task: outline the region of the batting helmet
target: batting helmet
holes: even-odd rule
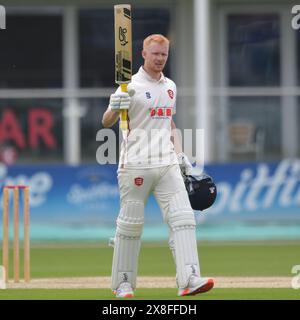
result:
[[[197,176],[190,175],[184,177],[184,181],[191,205],[194,210],[204,210],[210,207],[215,201],[217,194],[217,189],[215,184],[212,178],[206,174],[204,174]]]

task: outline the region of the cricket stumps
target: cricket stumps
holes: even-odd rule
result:
[[[9,233],[10,199],[10,193],[13,193],[12,201],[13,215],[13,278],[16,283],[20,281],[20,245],[19,247],[20,239],[19,233],[20,215],[20,193],[23,193],[23,216],[24,236],[23,240],[24,252],[24,282],[30,282],[30,246],[29,223],[30,218],[29,205],[29,187],[20,185],[3,186],[3,220],[2,229],[3,233],[2,240],[2,261],[4,273],[4,277],[6,284],[9,279]]]

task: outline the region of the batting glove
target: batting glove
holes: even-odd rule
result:
[[[113,94],[110,96],[109,107],[114,111],[118,111],[126,109],[129,109],[131,99],[128,93],[126,92],[122,92],[120,93]]]
[[[109,107],[114,111],[128,110],[130,106],[131,102],[131,97],[135,94],[135,90],[130,88],[128,85],[128,92],[121,92],[113,94],[110,96]]]
[[[182,152],[182,153],[177,154],[177,156],[180,168],[183,175],[192,175],[193,167],[187,156]]]

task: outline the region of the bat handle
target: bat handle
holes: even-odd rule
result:
[[[126,130],[128,129],[127,114],[127,110],[122,110],[120,116],[120,126],[121,130]],[[127,84],[123,84],[119,85],[121,86],[121,91],[123,92],[127,92]]]

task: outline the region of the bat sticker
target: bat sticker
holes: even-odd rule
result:
[[[128,42],[126,38],[127,29],[126,28],[122,28],[120,25],[119,30],[119,39],[122,46],[125,46]]]

